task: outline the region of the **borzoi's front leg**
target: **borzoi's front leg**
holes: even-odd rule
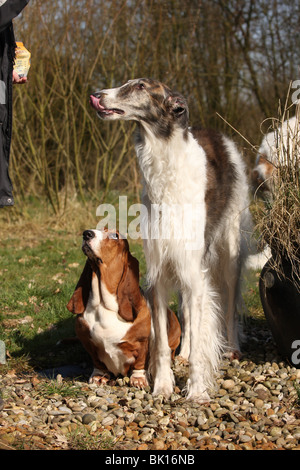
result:
[[[213,381],[213,375],[219,364],[222,346],[222,337],[220,329],[219,314],[219,308],[215,301],[208,279],[202,275],[201,284],[200,288],[193,290],[191,294],[190,308],[191,326],[191,347],[189,359],[189,379],[187,385],[188,394],[187,399],[193,400],[202,403],[210,400],[208,390],[211,386]]]
[[[155,339],[155,348],[154,381],[153,395],[157,395],[161,394],[168,398],[172,393],[174,385],[174,380],[173,373],[171,369],[171,351],[168,342],[167,310],[167,297],[159,289],[155,288],[153,291],[154,296],[153,301],[153,323]]]

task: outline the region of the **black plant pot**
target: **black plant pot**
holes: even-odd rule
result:
[[[270,259],[265,265],[261,273],[259,285],[261,301],[266,319],[280,354],[294,367],[300,368],[300,294],[291,279],[291,265],[287,262],[282,262],[284,277],[278,275],[275,269],[272,268],[273,264]]]

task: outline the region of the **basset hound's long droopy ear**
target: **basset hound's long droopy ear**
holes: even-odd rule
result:
[[[86,261],[86,263],[82,273],[76,287],[74,292],[70,300],[67,305],[69,311],[74,314],[83,314],[85,310],[88,301],[89,295],[91,288],[91,284],[93,271],[89,261]]]
[[[140,306],[139,274],[139,264],[138,260],[128,253],[128,262],[125,262],[123,275],[119,284],[117,292],[117,299],[119,307],[119,315],[126,321],[134,321],[138,313]]]

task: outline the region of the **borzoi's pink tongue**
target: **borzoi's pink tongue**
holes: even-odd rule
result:
[[[90,95],[90,104],[98,111],[104,109],[104,107],[100,105],[100,99],[94,96],[95,95]]]

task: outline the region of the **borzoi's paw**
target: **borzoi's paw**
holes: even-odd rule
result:
[[[152,395],[155,396],[161,395],[168,399],[171,395],[173,391],[173,385],[168,383],[156,384],[155,382]]]
[[[190,379],[188,379],[186,388],[187,392],[186,399],[190,401],[192,401],[203,404],[205,403],[209,403],[210,399],[209,395],[206,390],[201,387],[200,388],[198,384],[191,384],[191,383]]]
[[[162,395],[166,398],[170,397],[173,391],[174,385],[174,378],[173,373],[170,368],[169,373],[161,374],[160,376],[156,376],[154,382],[153,395]]]
[[[186,397],[186,399],[189,401],[193,401],[202,404],[208,403],[210,402],[210,398],[207,392],[205,391],[199,394],[200,393],[196,393],[194,394],[191,390]]]

